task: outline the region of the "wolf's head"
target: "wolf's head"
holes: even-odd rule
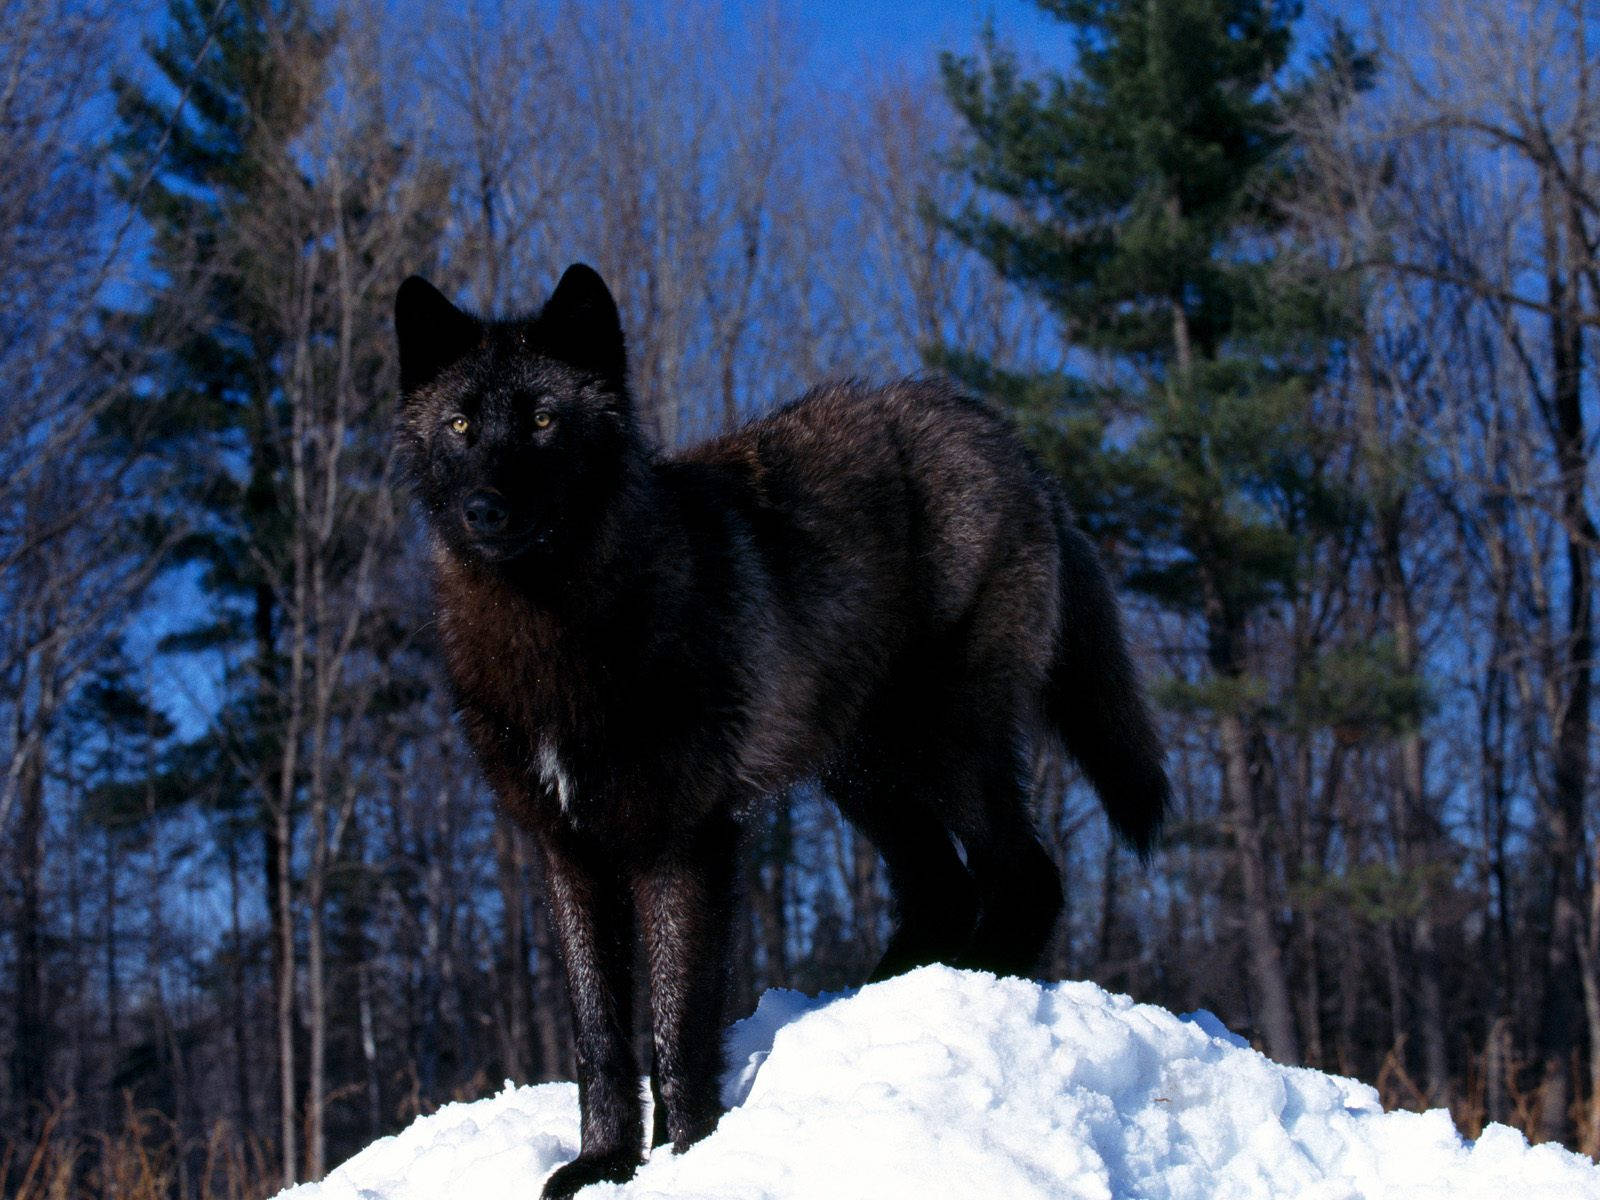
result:
[[[508,564],[582,546],[643,453],[626,387],[623,339],[616,303],[598,273],[579,263],[568,268],[543,309],[529,317],[490,322],[461,311],[421,277],[408,277],[397,291],[395,311],[402,394],[401,433],[416,488],[437,533],[453,554],[487,564]]]

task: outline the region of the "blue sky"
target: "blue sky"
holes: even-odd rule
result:
[[[819,66],[852,66],[875,58],[892,57],[910,63],[936,63],[939,49],[965,50],[973,46],[984,21],[991,18],[1003,42],[1027,56],[1037,55],[1040,61],[1061,64],[1070,57],[1070,40],[1064,25],[1026,0],[975,1],[971,0],[913,0],[904,4],[875,0],[816,0],[808,4],[785,3],[779,9],[793,13],[806,31],[816,35],[815,50]]]
[[[1044,12],[1030,0],[868,0],[777,0],[777,10],[791,17],[812,40],[815,67],[850,69],[872,60],[895,59],[912,66],[925,63],[931,71],[940,50],[971,50],[986,19],[993,22],[1002,43],[1020,54],[1023,60],[1056,67],[1065,66],[1071,59],[1071,38],[1063,23]],[[1301,36],[1312,42],[1329,17],[1337,13],[1357,29],[1367,25],[1363,0],[1309,0]],[[762,0],[745,0],[730,7],[744,7]]]

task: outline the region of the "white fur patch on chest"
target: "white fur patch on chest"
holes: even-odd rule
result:
[[[572,780],[563,767],[554,744],[549,738],[541,739],[538,753],[540,778],[545,785],[555,790],[561,810],[567,813],[574,790]]]

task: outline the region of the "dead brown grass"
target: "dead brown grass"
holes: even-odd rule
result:
[[[1512,1056],[1503,1059],[1503,1077],[1498,1081],[1503,1094],[1505,1111],[1500,1121],[1520,1131],[1531,1142],[1539,1142],[1538,1119],[1541,1089],[1529,1081],[1533,1076],[1531,1065]],[[1459,1091],[1451,1097],[1450,1110],[1455,1124],[1465,1138],[1476,1139],[1490,1121],[1488,1097],[1490,1089],[1487,1056],[1479,1054],[1472,1057]],[[1419,1112],[1436,1106],[1404,1066],[1404,1040],[1387,1053],[1374,1084],[1386,1109],[1404,1108]],[[1583,1093],[1581,1087],[1572,1102],[1570,1113],[1573,1135],[1568,1148],[1600,1160],[1600,1092]],[[1571,1078],[1582,1079],[1575,1060]]]
[[[0,1136],[0,1184],[5,1200],[171,1200],[176,1196],[191,1196],[201,1200],[260,1200],[278,1190],[279,1181],[262,1146],[252,1137],[241,1135],[230,1122],[218,1120],[202,1138],[181,1138],[171,1119],[158,1112],[139,1109],[126,1097],[123,1120],[118,1130],[76,1137],[66,1134],[73,1103],[69,1097],[44,1116],[38,1137],[28,1142]]]

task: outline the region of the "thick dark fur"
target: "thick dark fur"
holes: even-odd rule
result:
[[[582,1113],[582,1154],[548,1181],[545,1196],[566,1196],[592,1180],[627,1178],[641,1160],[641,1103],[629,1035],[635,926],[645,939],[663,1133],[683,1150],[717,1123],[724,984],[739,816],[803,778],[815,777],[884,855],[899,919],[874,978],[935,961],[1016,974],[1033,969],[1061,906],[1060,880],[1027,815],[1021,758],[1031,736],[1055,732],[1095,785],[1117,830],[1144,852],[1160,827],[1168,790],[1158,743],[1125,649],[1113,595],[1091,545],[1071,524],[1055,489],[996,414],[936,382],[828,386],[738,430],[673,455],[655,455],[640,434],[626,389],[622,335],[613,299],[593,270],[574,265],[538,315],[485,322],[459,311],[420,278],[406,281],[396,298],[404,399],[402,437],[433,532],[442,639],[467,732],[498,797],[541,846],[573,1008]]]

